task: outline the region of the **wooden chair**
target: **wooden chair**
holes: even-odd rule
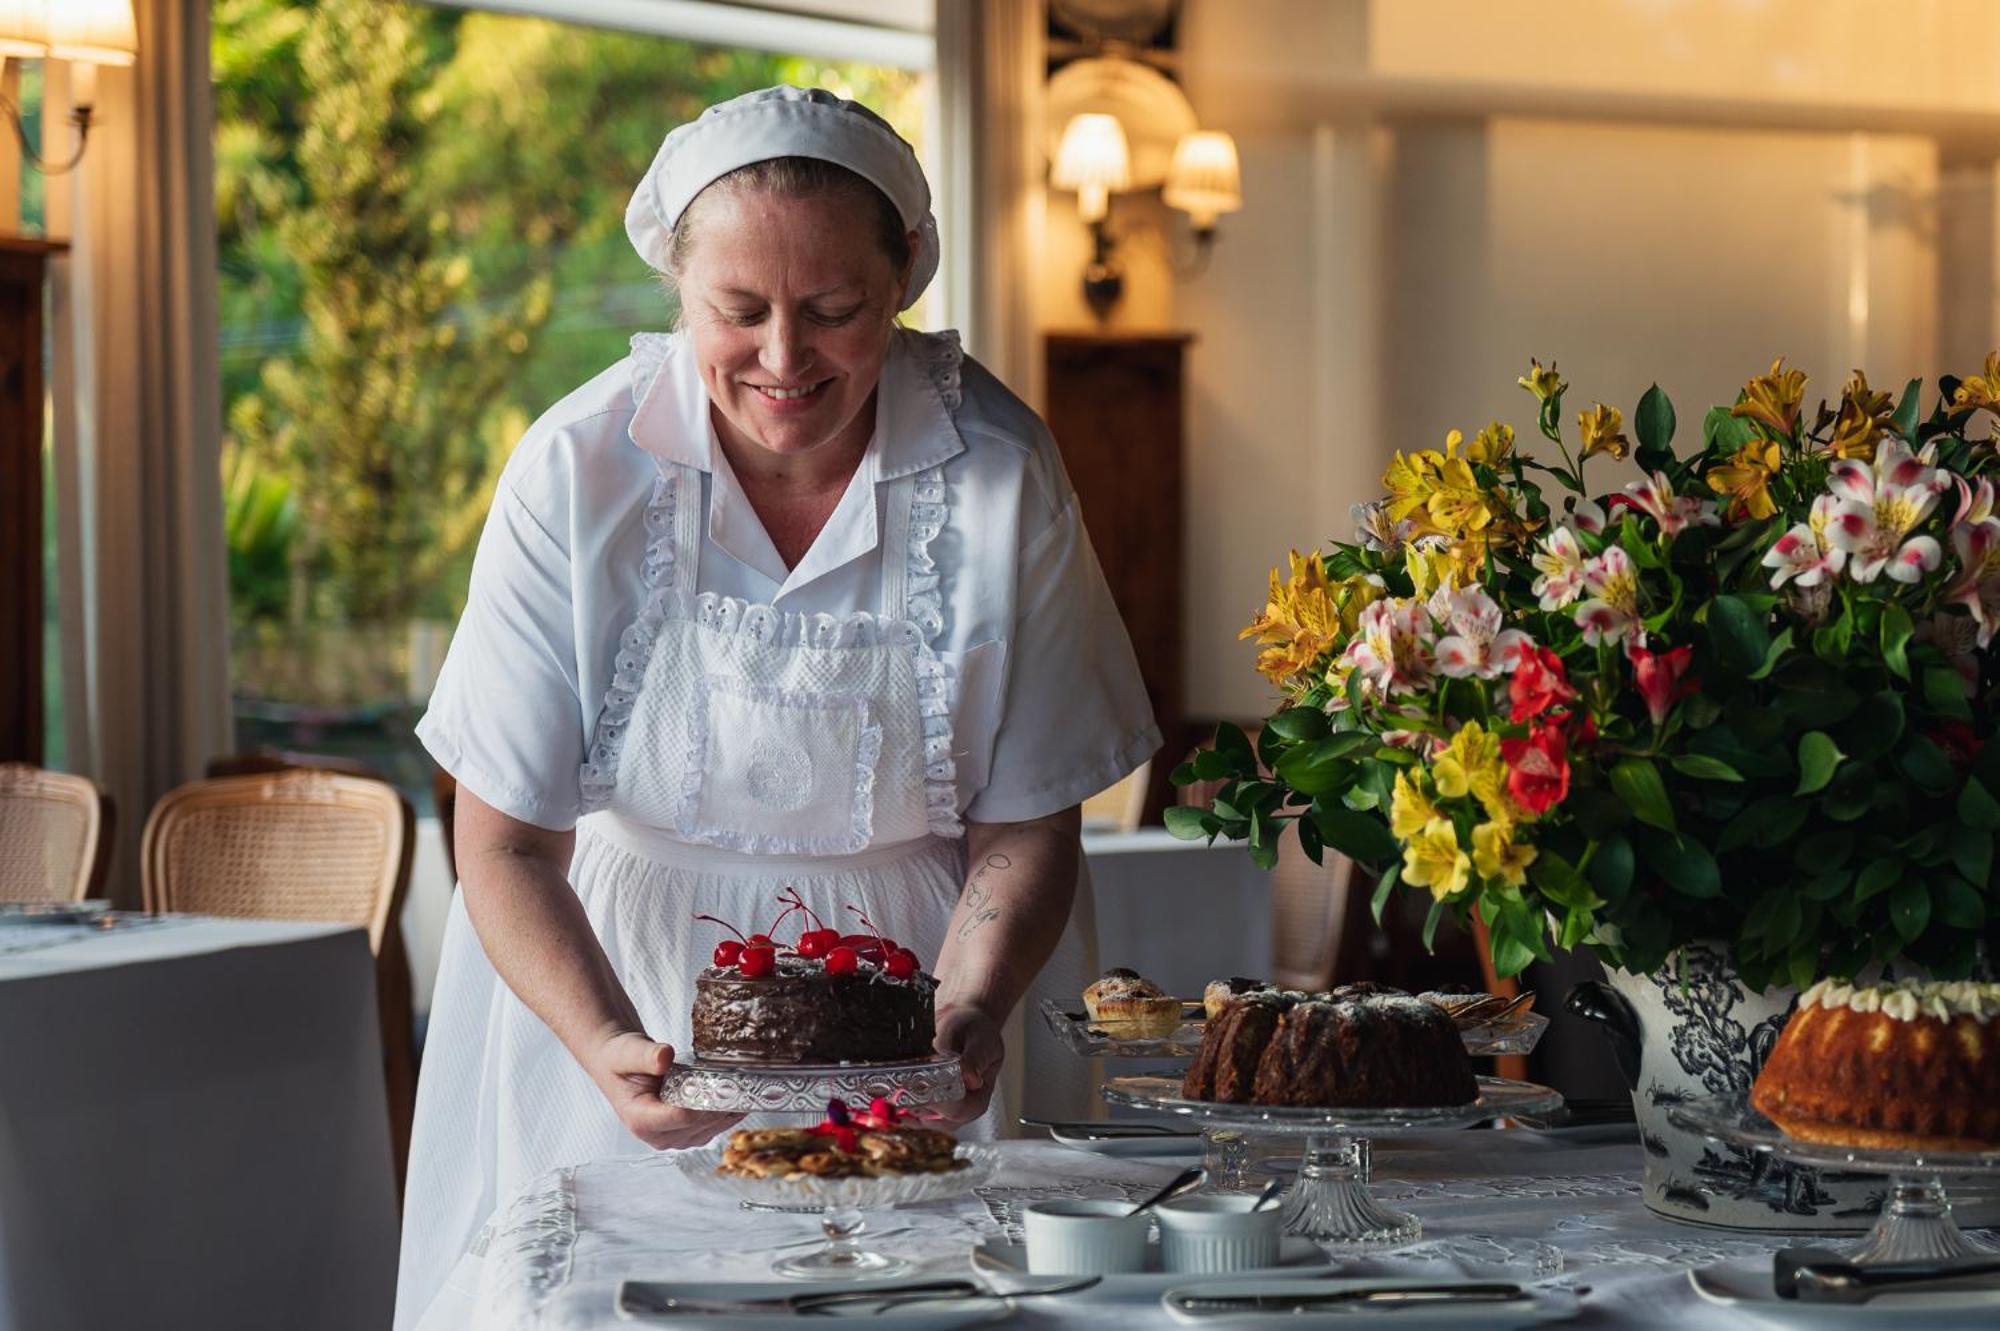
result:
[[[114,844],[115,808],[110,797],[87,778],[17,763],[0,763],[0,901],[15,903],[68,902],[102,895]]]
[[[1278,861],[1270,877],[1273,900],[1273,980],[1284,987],[1318,992],[1357,977],[1361,970],[1353,951],[1365,946],[1366,902],[1374,881],[1348,857],[1330,848],[1323,850],[1323,863],[1315,865],[1291,834],[1280,841]],[[1363,911],[1357,927],[1355,906]]]
[[[1081,818],[1085,827],[1094,830],[1136,831],[1142,824],[1151,784],[1152,760],[1148,760],[1120,781],[1081,802]]]
[[[392,786],[382,780],[316,770],[289,769],[193,782],[168,793],[155,807],[142,834],[142,879],[146,908],[229,916],[345,922],[366,928],[376,960],[378,1006],[399,1190],[403,1176],[414,1104],[415,1070],[411,980],[398,922],[410,879],[414,839],[414,810]]]

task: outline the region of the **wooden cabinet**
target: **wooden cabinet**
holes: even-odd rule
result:
[[[1146,334],[1061,332],[1046,338],[1045,414],[1078,495],[1085,524],[1132,643],[1166,745],[1156,759],[1146,817],[1154,822],[1171,796],[1167,776],[1185,751],[1183,594],[1184,528],[1185,364],[1192,336],[1184,333]]]
[[[44,332],[43,305],[47,262],[65,246],[32,238],[0,236],[0,761],[42,762],[44,757],[43,642],[44,626],[43,505]]]

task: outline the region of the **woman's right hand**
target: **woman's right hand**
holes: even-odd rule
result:
[[[635,1136],[657,1150],[700,1146],[742,1120],[740,1115],[687,1110],[666,1104],[660,1098],[662,1078],[674,1062],[674,1050],[638,1032],[628,1031],[608,1035],[595,1049],[584,1065],[624,1125]]]

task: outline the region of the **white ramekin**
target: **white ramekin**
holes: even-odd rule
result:
[[[1163,1269],[1171,1273],[1212,1274],[1273,1267],[1278,1263],[1280,1243],[1280,1211],[1276,1206],[1253,1212],[1254,1197],[1222,1194],[1202,1194],[1178,1199],[1155,1208],[1161,1227]]]
[[[1099,1200],[1059,1200],[1029,1204],[1023,1211],[1029,1271],[1038,1274],[1091,1275],[1138,1272],[1145,1268],[1151,1219],[1148,1215],[1130,1216],[1130,1202]]]

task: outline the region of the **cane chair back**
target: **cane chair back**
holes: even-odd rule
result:
[[[18,763],[0,764],[0,901],[19,904],[78,901],[101,893],[112,846],[112,811],[108,798],[89,779]]]
[[[1273,901],[1273,979],[1283,987],[1319,991],[1353,978],[1342,962],[1361,940],[1353,936],[1355,891],[1367,892],[1373,885],[1348,857],[1330,848],[1323,849],[1322,863],[1314,864],[1292,835],[1281,839],[1277,864],[1271,874]]]

